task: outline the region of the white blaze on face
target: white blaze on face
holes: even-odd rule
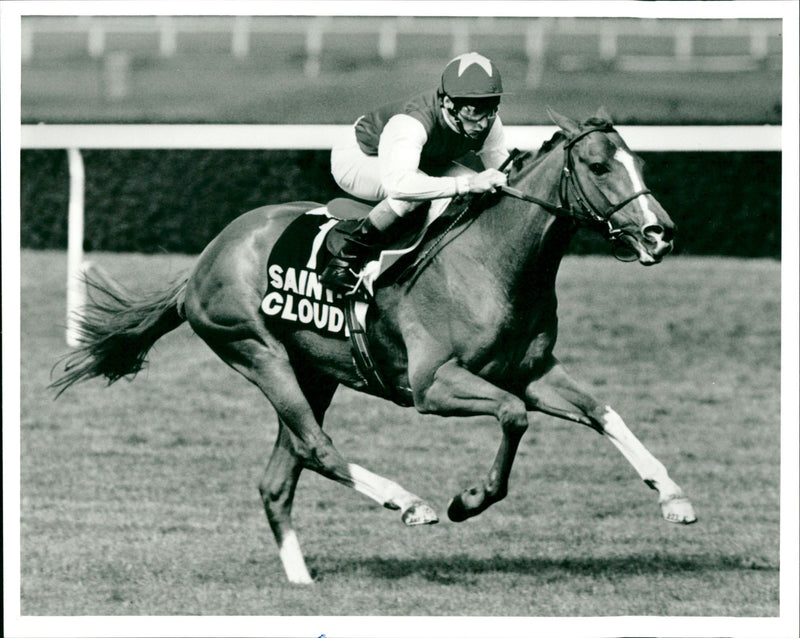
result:
[[[626,170],[631,181],[634,193],[644,189],[644,185],[636,169],[634,159],[631,154],[618,147],[614,155],[614,159],[620,162]],[[658,218],[649,207],[647,199],[644,194],[637,198],[641,203],[645,221],[645,226],[650,225],[660,225]]]

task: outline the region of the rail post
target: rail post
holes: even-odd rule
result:
[[[79,319],[79,311],[86,303],[86,287],[82,276],[84,267],[83,256],[84,214],[84,191],[85,173],[82,155],[78,148],[67,148],[70,180],[68,218],[67,269],[66,295],[67,299],[66,310],[66,342],[68,346],[73,347],[80,345]]]
[[[90,20],[87,33],[87,48],[89,55],[93,58],[99,58],[104,54],[106,46],[106,35],[104,26],[96,20]]]
[[[397,52],[397,25],[395,21],[385,20],[380,25],[379,33],[378,50],[380,58],[385,61],[395,59]]]
[[[175,23],[170,16],[157,16],[157,20],[159,35],[159,53],[161,57],[168,58],[174,56],[177,50],[177,35]]]
[[[235,16],[233,23],[231,41],[231,50],[234,57],[238,59],[243,59],[248,56],[250,49],[250,18],[247,16]]]
[[[470,50],[470,30],[468,24],[459,22],[454,22],[452,26],[452,47],[451,56],[456,57]]]
[[[543,73],[543,67],[545,62],[546,46],[546,29],[551,27],[551,22],[544,18],[538,18],[530,22],[526,32],[525,49],[527,58],[528,66],[526,77],[526,86],[530,88],[536,88],[540,85]]]
[[[321,56],[324,38],[324,31],[329,21],[326,17],[319,17],[312,20],[307,29],[306,33],[305,48],[306,58],[304,68],[304,73],[307,78],[315,78],[319,75],[321,68]]]

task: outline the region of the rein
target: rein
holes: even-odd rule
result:
[[[595,206],[586,192],[576,170],[572,150],[579,141],[593,132],[610,132],[614,130],[610,123],[585,130],[564,143],[564,161],[559,184],[559,206],[550,202],[525,193],[513,187],[503,186],[499,189],[505,194],[539,206],[555,216],[569,219],[574,222],[582,222],[599,227],[600,232],[617,248],[625,231],[613,227],[612,218],[614,214],[642,195],[650,194],[651,190],[646,188],[636,192],[616,204],[610,204],[602,211]],[[514,149],[499,170],[504,170],[519,154],[519,149]],[[577,207],[572,204],[570,194],[577,203]],[[615,250],[615,258],[626,261],[619,256]]]
[[[611,243],[613,256],[620,261],[635,261],[638,257],[623,258],[621,250],[631,250],[622,243],[622,238],[628,232],[614,227],[612,220],[613,215],[641,195],[651,194],[651,190],[646,188],[635,193],[613,205],[606,199],[608,206],[602,211],[597,208],[586,193],[576,170],[572,150],[579,141],[593,132],[610,132],[614,130],[610,124],[606,123],[586,129],[564,143],[564,160],[559,183],[559,204],[555,204],[506,185],[498,188],[499,192],[536,205],[557,217],[568,220],[572,223],[581,223],[595,228]],[[465,229],[474,218],[453,237],[452,231],[459,226],[466,215],[480,210],[489,193],[484,193],[473,199],[455,216],[448,226],[422,254],[400,274],[397,280],[403,282],[415,280],[430,258]],[[513,149],[498,169],[508,173],[520,153],[519,149]],[[453,163],[469,170],[475,170],[457,162]],[[573,205],[571,198],[577,202],[577,206]]]
[[[559,188],[560,206],[525,193],[513,187],[503,186],[497,189],[502,193],[536,205],[558,217],[569,219],[573,223],[581,222],[596,225],[611,243],[614,256],[621,261],[627,261],[617,254],[617,248],[625,231],[614,228],[611,219],[613,215],[639,196],[651,193],[649,189],[640,190],[617,204],[612,204],[606,199],[608,207],[602,212],[592,202],[586,193],[575,169],[572,151],[578,141],[593,132],[608,132],[614,130],[609,123],[583,131],[565,143],[564,164],[561,173]],[[358,318],[358,305],[369,301],[367,297],[360,298],[350,294],[345,310],[345,316],[350,335],[352,353],[356,367],[367,385],[380,396],[390,399],[399,405],[408,406],[410,401],[384,380],[369,351],[369,342],[366,331]],[[476,220],[489,193],[484,193],[469,201],[454,217],[448,225],[422,253],[397,276],[396,282],[412,286],[421,273],[443,246],[452,241],[462,233]],[[520,151],[514,148],[498,170],[509,172]],[[540,405],[536,409],[564,418],[562,411]],[[577,208],[570,201],[570,194],[577,203]],[[469,214],[473,215],[462,224]]]

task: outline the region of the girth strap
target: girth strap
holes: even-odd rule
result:
[[[365,331],[357,317],[355,305],[364,301],[357,300],[354,296],[349,296],[345,309],[345,318],[351,342],[351,348],[355,364],[359,372],[368,384],[384,393],[388,392],[387,386],[375,367],[374,362],[369,352],[368,340]]]
[[[411,405],[405,398],[396,392],[394,388],[385,381],[376,366],[370,351],[369,341],[364,327],[358,318],[356,304],[367,304],[372,302],[360,299],[355,295],[349,295],[345,307],[345,319],[350,338],[352,356],[357,369],[371,391],[378,395],[393,401],[399,405],[407,407]]]

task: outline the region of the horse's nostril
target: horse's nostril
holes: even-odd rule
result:
[[[648,241],[655,243],[662,241],[669,242],[672,237],[668,237],[668,231],[660,225],[656,224],[649,224],[641,228],[642,236]]]
[[[647,238],[652,238],[654,240],[660,239],[668,243],[674,239],[676,233],[676,229],[674,225],[670,224],[663,226],[659,224],[651,224],[643,226],[642,231],[643,235]]]

